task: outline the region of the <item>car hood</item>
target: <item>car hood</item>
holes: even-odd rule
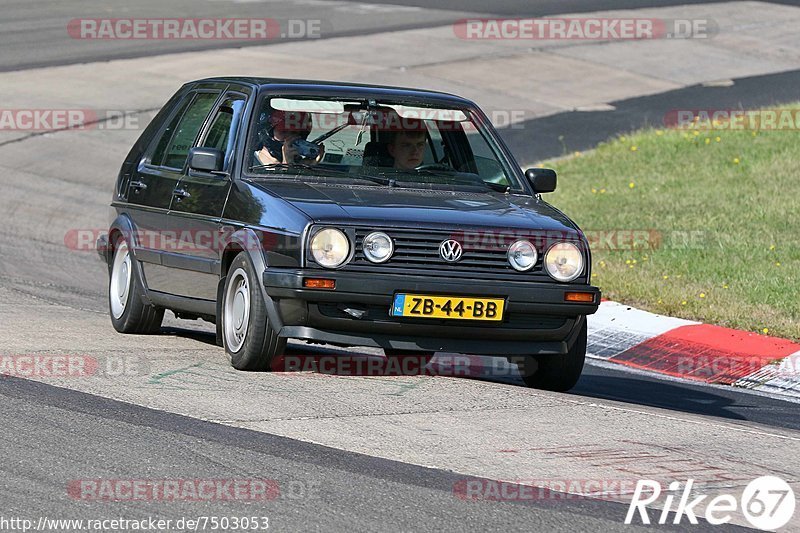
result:
[[[535,230],[557,231],[577,235],[577,228],[569,218],[543,201],[535,197],[487,192],[445,191],[364,185],[338,184],[285,179],[281,180],[253,180],[253,184],[263,190],[281,198],[303,212],[316,223],[358,224],[380,226],[459,228],[467,226]]]

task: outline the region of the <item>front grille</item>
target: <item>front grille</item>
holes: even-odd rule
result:
[[[477,273],[495,273],[525,275],[542,274],[542,250],[539,250],[539,258],[535,267],[529,272],[518,272],[509,265],[507,258],[507,246],[514,241],[516,237],[497,235],[488,242],[474,242],[463,238],[463,233],[450,231],[441,231],[394,229],[380,229],[391,237],[395,245],[394,255],[385,263],[376,265],[365,258],[362,249],[363,238],[376,229],[356,228],[355,255],[351,264],[356,267],[379,267],[389,269],[430,270]],[[460,260],[454,263],[445,262],[440,256],[439,251],[440,244],[447,239],[455,239],[462,243],[463,254]]]

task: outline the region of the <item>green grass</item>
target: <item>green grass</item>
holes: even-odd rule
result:
[[[660,242],[653,238],[635,249],[611,250],[607,244],[593,246],[593,283],[602,288],[605,297],[659,313],[798,340],[800,336],[800,131],[730,131],[722,129],[697,128],[693,130],[646,130],[614,138],[585,154],[576,153],[565,159],[541,163],[557,170],[559,178],[558,190],[546,199],[574,219],[589,236],[594,231],[653,230]]]

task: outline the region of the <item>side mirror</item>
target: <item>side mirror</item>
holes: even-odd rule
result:
[[[533,168],[526,170],[525,175],[531,185],[536,193],[545,193],[552,192],[556,189],[557,181],[557,176],[555,171],[551,169],[539,168]]]
[[[224,159],[225,155],[223,151],[218,149],[205,147],[196,147],[191,149],[188,156],[189,162],[189,169],[202,172],[213,173],[222,172],[224,165]]]

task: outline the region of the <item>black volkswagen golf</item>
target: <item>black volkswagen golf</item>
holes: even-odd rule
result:
[[[569,218],[540,197],[556,188],[556,174],[547,168],[522,171],[482,111],[470,100],[438,92],[342,83],[251,78],[216,78],[187,83],[172,97],[145,130],[123,162],[113,197],[114,218],[98,249],[110,267],[109,308],[113,325],[119,333],[157,333],[167,308],[179,317],[212,321],[235,369],[270,370],[290,339],[344,346],[382,347],[388,356],[429,355],[439,351],[501,356],[518,365],[528,386],[568,391],[580,376],[585,358],[588,314],[596,312],[601,293],[590,284],[591,256],[583,233]]]

